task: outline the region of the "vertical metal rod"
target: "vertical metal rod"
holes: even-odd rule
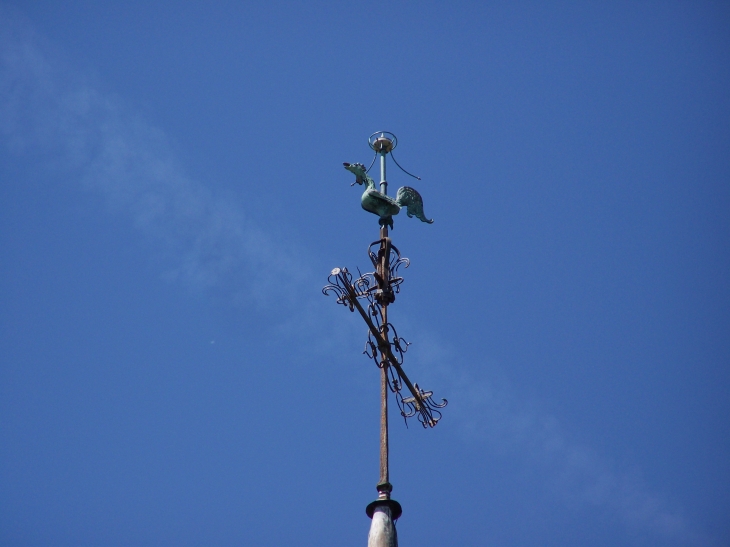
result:
[[[389,485],[381,489],[379,488],[380,498],[390,499],[389,474],[389,450],[388,427],[388,369],[389,363],[386,353],[381,351],[381,383],[380,387],[381,403],[380,430],[380,485]],[[381,259],[378,268],[384,282],[384,288],[389,286],[389,247],[384,239],[388,237],[388,226],[382,226],[380,231],[381,239]],[[387,309],[387,301],[383,299],[381,303],[382,335],[385,340],[389,341]]]
[[[388,370],[389,364],[387,352],[380,350],[381,378],[380,392],[381,398],[380,435],[380,478],[378,489],[380,499],[390,499],[391,486],[389,482],[389,460],[388,417]],[[381,332],[383,340],[388,344],[389,340],[387,310],[390,285],[389,275],[390,243],[388,239],[388,225],[381,225],[380,234],[381,241],[380,254],[380,260],[377,268],[383,282],[380,305],[381,321]],[[381,174],[380,191],[383,195],[387,195],[386,165],[386,155],[393,146],[385,146],[384,142],[380,142],[380,168]],[[381,139],[391,142],[381,134]]]
[[[381,442],[380,467],[380,478],[379,483],[384,484],[389,483],[389,450],[388,427],[388,384],[387,369],[388,365],[386,356],[381,356],[382,360],[381,379],[380,393],[381,397],[380,438]]]

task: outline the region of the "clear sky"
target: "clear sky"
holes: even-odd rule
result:
[[[377,218],[363,211],[343,162],[370,162],[367,135],[384,128],[399,136],[396,158],[419,182],[390,167],[391,190],[408,183],[421,191],[432,226],[398,215],[392,240],[412,262],[390,317],[410,343],[405,369],[420,385],[450,400],[442,422],[432,431],[391,416],[391,482],[405,512],[397,524],[401,545],[546,546],[730,546],[730,6],[725,2],[71,2],[0,2],[0,544],[10,546],[365,546],[369,521],[363,509],[375,497],[378,474],[378,369],[361,353],[366,333],[361,320],[320,293],[333,266],[368,268],[367,245],[377,238]]]

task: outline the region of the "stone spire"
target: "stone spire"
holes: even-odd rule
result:
[[[375,501],[371,502],[366,509],[366,513],[371,519],[371,525],[368,537],[368,547],[398,547],[397,534],[395,526],[395,521],[402,515],[402,509],[400,505],[397,501],[390,499],[390,493],[392,486],[388,483],[378,484],[379,498]]]
[[[368,536],[368,547],[398,547],[397,532],[392,517],[390,508],[383,506],[378,506],[372,516],[372,520],[370,530]]]

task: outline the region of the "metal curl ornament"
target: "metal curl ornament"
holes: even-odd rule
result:
[[[422,390],[410,381],[403,370],[404,355],[411,344],[398,335],[395,326],[390,322],[386,323],[387,328],[383,328],[382,315],[389,302],[382,297],[391,286],[379,281],[378,277],[385,280],[384,276],[376,276],[374,272],[365,273],[354,279],[352,274],[345,268],[334,268],[328,277],[329,282],[321,291],[326,295],[335,294],[337,303],[347,307],[353,312],[357,310],[368,326],[368,335],[363,353],[373,360],[378,368],[386,368],[389,389],[396,395],[396,402],[404,419],[417,416],[420,423],[425,427],[434,427],[443,416],[439,410],[448,404],[446,399],[442,399],[442,403],[435,403],[431,398],[432,392]],[[401,264],[409,264],[408,259],[401,258],[399,252],[395,249],[395,260],[389,253],[378,253],[382,257],[388,255],[388,271],[396,271]],[[404,384],[412,396],[404,399],[401,392]],[[363,307],[359,300],[367,301],[367,307]],[[382,241],[383,246],[387,249],[387,241]],[[394,335],[392,339],[388,333],[392,331]]]

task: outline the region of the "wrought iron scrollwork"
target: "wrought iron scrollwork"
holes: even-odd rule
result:
[[[401,266],[407,267],[411,264],[408,258],[402,257],[397,247],[391,243],[389,238],[383,238],[370,244],[368,250],[368,254],[374,266],[377,270],[382,259],[383,254],[387,248],[389,254],[387,264],[388,264],[389,276],[388,282],[390,290],[395,294],[399,293],[403,278],[399,275],[398,271]],[[376,271],[373,274],[378,282],[384,286],[385,281],[380,278]]]
[[[354,312],[354,299],[366,298],[369,303],[368,308],[374,303],[374,294],[379,288],[376,278],[373,273],[360,274],[359,277],[353,280],[353,275],[349,272],[347,268],[334,268],[328,277],[328,284],[322,290],[323,294],[327,295],[334,294],[337,298],[337,304],[342,304]]]
[[[441,418],[442,414],[439,409],[444,408],[449,402],[443,398],[441,403],[437,403],[432,399],[433,391],[424,391],[419,388],[418,384],[414,384],[414,386],[421,396],[420,399],[415,397],[400,398],[399,406],[402,416],[406,419],[417,414],[420,423],[425,427],[434,427]]]
[[[352,274],[345,268],[334,268],[328,278],[328,284],[322,290],[323,294],[327,296],[333,294],[337,297],[336,302],[349,308],[351,312],[354,312],[354,307],[350,292],[347,287],[352,286]]]
[[[363,353],[373,360],[379,368],[386,367],[389,390],[394,393],[400,412],[407,424],[407,419],[415,415],[424,428],[434,427],[442,417],[440,410],[448,404],[445,398],[441,403],[436,403],[432,398],[433,392],[420,389],[417,384],[412,384],[402,369],[405,354],[410,343],[398,335],[396,328],[389,322],[383,325],[382,311],[393,299],[384,299],[383,294],[397,293],[403,280],[397,273],[401,265],[409,266],[409,259],[401,257],[400,252],[385,238],[371,244],[369,250],[371,260],[377,269],[383,257],[383,248],[389,253],[387,265],[390,279],[384,280],[376,272],[364,273],[354,280],[352,274],[345,268],[334,268],[328,278],[328,284],[322,289],[325,295],[334,294],[337,298],[337,303],[346,306],[352,311],[358,311],[368,326],[368,335]],[[402,391],[405,386],[412,396],[403,398]],[[372,249],[375,245],[380,245],[377,255]],[[367,306],[363,307],[359,300],[367,301]]]
[[[395,328],[389,321],[388,326],[388,332],[393,332],[393,338],[388,337],[388,342],[391,348],[391,351],[399,364],[402,365],[404,357],[403,355],[411,344],[403,338],[398,336]],[[382,363],[378,351],[379,351],[378,340],[374,338],[372,333],[368,330],[368,336],[363,353],[373,360],[378,367],[382,369]],[[380,330],[379,322],[373,322]]]

